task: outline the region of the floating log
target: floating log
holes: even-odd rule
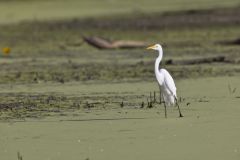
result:
[[[108,40],[104,38],[98,37],[83,37],[84,41],[88,43],[88,44],[100,49],[109,49],[126,48],[142,48],[147,46],[147,43],[140,41],[121,40],[113,41]]]

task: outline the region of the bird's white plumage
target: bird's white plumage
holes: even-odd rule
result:
[[[176,87],[174,81],[172,77],[166,69],[160,69],[160,74],[161,72],[164,76],[164,85],[166,85],[166,87],[171,93],[172,94],[175,96],[176,96]]]
[[[161,75],[162,75],[164,80],[162,85],[160,85],[160,89],[161,88],[164,100],[168,106],[176,104],[175,103],[175,98],[177,97],[176,92],[176,87],[174,81],[172,77],[166,69],[160,69],[160,71],[159,71]]]

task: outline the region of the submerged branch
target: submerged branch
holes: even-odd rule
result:
[[[227,57],[224,56],[216,56],[212,57],[200,58],[195,59],[181,60],[176,60],[170,59],[165,61],[165,64],[172,65],[189,65],[200,64],[209,63],[220,62],[231,63],[231,61],[225,58]]]

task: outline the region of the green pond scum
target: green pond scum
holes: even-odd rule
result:
[[[141,107],[142,100],[146,105],[149,98],[149,93],[154,91],[157,86],[155,82],[142,82],[103,84],[104,83],[94,84],[71,83],[63,84],[50,84],[46,87],[41,84],[34,84],[30,86],[26,86],[21,84],[15,86],[1,87],[1,105],[10,107],[1,109],[1,159],[16,159],[16,152],[20,152],[24,159],[88,159],[122,159],[123,155],[126,159],[158,159],[163,156],[165,160],[178,158],[183,159],[238,159],[240,146],[238,140],[240,129],[238,126],[240,108],[239,77],[220,77],[218,78],[211,78],[189,79],[177,80],[178,93],[181,100],[180,105],[185,116],[184,118],[178,118],[178,112],[176,107],[168,107],[168,119],[164,118],[164,106],[157,103],[153,103],[153,108]],[[123,106],[119,105],[123,102]]]
[[[240,116],[240,28],[240,4],[238,0],[221,1],[213,0],[183,0],[179,1],[147,0],[125,0],[121,1],[115,0],[89,1],[85,0],[53,1],[21,0],[0,0],[0,154],[0,160],[149,160],[177,160],[240,160],[239,126]],[[175,80],[179,104],[184,117],[179,119],[177,107],[167,107],[168,118],[164,118],[164,105],[160,104],[158,85],[155,79],[154,70],[154,61],[157,56],[154,52],[147,52],[144,48],[99,50],[84,42],[83,36],[97,36],[112,40],[133,40],[142,41],[150,45],[158,43],[162,44],[164,57],[161,66],[169,71]]]

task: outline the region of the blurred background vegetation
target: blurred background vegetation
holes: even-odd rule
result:
[[[0,64],[0,83],[16,83],[57,82],[84,81],[92,80],[111,81],[131,80],[135,81],[153,79],[154,77],[152,66],[154,60],[155,54],[146,54],[145,49],[134,49],[98,50],[84,43],[82,36],[98,36],[113,40],[139,40],[149,43],[147,44],[159,43],[163,44],[166,59],[176,60],[221,55],[227,56],[227,59],[232,63],[202,64],[186,66],[184,65],[171,65],[168,67],[175,77],[179,78],[222,75],[234,75],[239,73],[239,45],[230,44],[239,38],[240,13],[239,8],[239,1],[235,0],[224,1],[214,0],[172,0],[166,1],[152,0],[144,1],[128,0],[124,1],[114,0],[103,0],[99,1],[95,0],[68,0],[70,1],[57,0],[40,1],[34,0],[0,0],[0,44],[1,48],[7,47],[11,47],[11,53],[7,56],[1,55]]]

